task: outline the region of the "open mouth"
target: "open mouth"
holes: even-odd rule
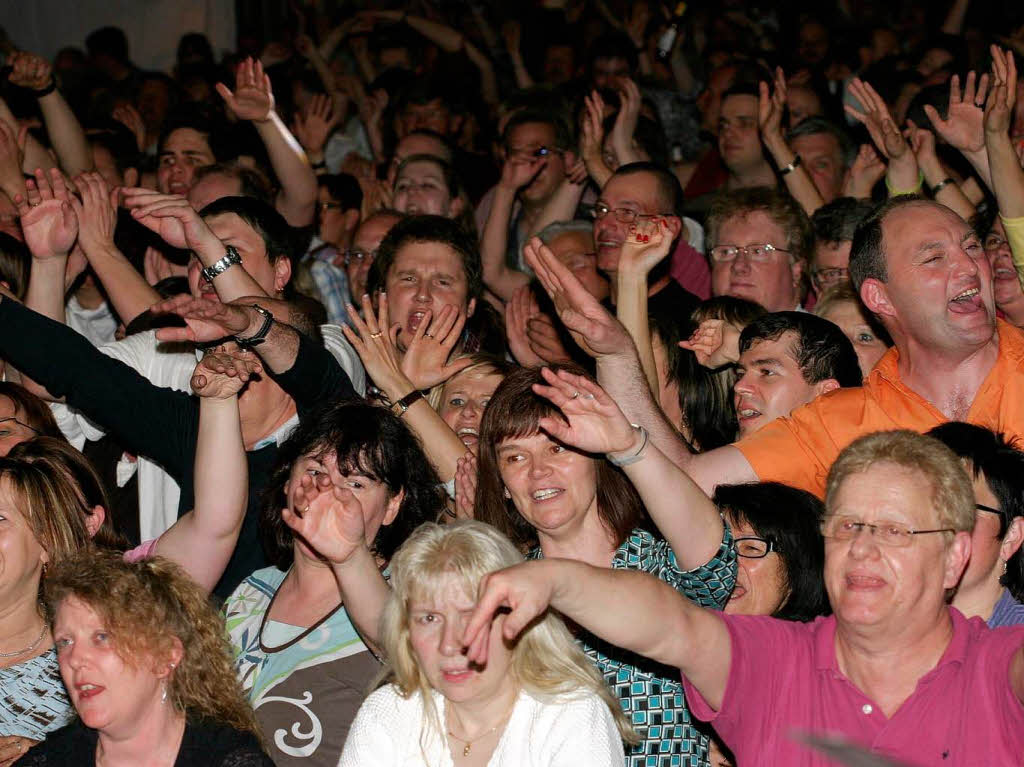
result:
[[[416,311],[409,314],[406,324],[406,329],[410,334],[415,333],[419,326],[425,316],[425,311]]]
[[[94,697],[104,691],[104,687],[88,683],[76,685],[75,689],[77,690],[79,699],[88,699]]]
[[[976,286],[963,291],[955,296],[949,303],[951,310],[956,313],[968,313],[976,311],[982,307],[982,300],[980,295],[980,291]]]
[[[470,427],[465,427],[457,430],[457,435],[466,447],[469,447],[477,445],[479,438],[479,433],[477,429]]]
[[[560,488],[545,488],[543,489],[537,490],[532,493],[532,497],[535,501],[542,502],[557,497],[565,491]]]

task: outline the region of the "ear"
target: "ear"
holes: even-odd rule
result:
[[[134,187],[139,186],[140,174],[138,169],[134,168],[128,168],[123,175],[124,185],[127,187]]]
[[[279,293],[282,292],[289,282],[292,274],[292,263],[290,257],[286,256],[280,256],[274,265],[275,275],[275,291]]]
[[[794,286],[799,288],[804,268],[804,261],[797,258],[791,265],[791,272]],[[799,295],[797,297],[799,300]]]
[[[666,216],[665,219],[666,225],[670,232],[673,240],[677,238],[684,229],[683,221],[677,216],[671,215],[673,216]]]
[[[456,218],[461,215],[465,208],[465,201],[460,195],[451,199],[449,203],[449,213],[451,218]]]
[[[876,314],[886,316],[895,316],[895,311],[889,299],[885,284],[873,278],[868,278],[863,283],[860,290],[860,294],[865,307],[870,311]]]
[[[94,538],[105,520],[105,511],[104,507],[100,505],[95,505],[86,520],[85,524],[89,537]]]
[[[952,542],[946,552],[944,579],[943,585],[945,589],[952,589],[956,587],[960,580],[970,557],[971,549],[971,540],[970,533],[962,531],[956,533]]]
[[[1003,539],[1000,549],[1000,557],[1004,562],[1014,555],[1021,547],[1024,542],[1024,517],[1015,517],[1011,522]]]
[[[839,383],[835,378],[830,378],[819,382],[814,385],[815,397],[820,396],[841,387]]]
[[[180,665],[184,655],[183,645],[180,639],[176,636],[171,635],[171,646],[167,652],[163,657],[163,663],[153,671],[158,679],[165,679],[171,676],[175,668]]]
[[[353,232],[358,226],[360,222],[360,211],[356,207],[347,211],[343,214],[344,228],[346,232]]]
[[[507,488],[508,487],[503,487],[503,497],[507,500],[511,500],[511,495]]]
[[[382,526],[390,525],[396,517],[404,499],[404,489],[398,492],[388,501],[385,513],[381,523]]]
[[[475,310],[476,306],[476,300],[477,299],[473,298],[468,301],[466,315],[467,319],[472,316]]]

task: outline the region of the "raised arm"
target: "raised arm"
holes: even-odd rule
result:
[[[808,172],[798,160],[798,156],[787,143],[782,131],[782,118],[786,106],[787,88],[783,70],[778,66],[775,73],[774,87],[770,90],[766,82],[759,83],[759,127],[762,141],[780,170],[789,169],[782,178],[791,196],[799,203],[809,217],[825,203]]]
[[[1014,55],[993,46],[993,81],[985,111],[984,124],[985,145],[989,158],[992,177],[992,190],[996,196],[1000,213],[1005,218],[1018,218],[1024,216],[1024,174],[1009,135],[1016,101],[1017,77]]]
[[[925,104],[924,110],[937,134],[949,144],[959,150],[972,166],[984,184],[991,189],[992,183],[988,156],[986,151],[983,122],[984,118],[983,109],[975,100],[984,101],[985,84],[976,92],[976,80],[974,72],[969,72],[965,81],[965,87],[961,91],[959,75],[953,75],[950,79],[949,101],[945,120],[931,104]]]
[[[481,256],[484,281],[488,288],[503,300],[510,300],[515,291],[529,283],[529,276],[508,266],[505,257],[508,244],[508,235],[512,212],[518,190],[526,185],[543,170],[547,162],[546,158],[521,158],[510,155],[505,160],[500,179],[495,191],[491,207],[481,239]]]
[[[252,375],[260,371],[260,364],[250,352],[228,352],[224,347],[208,352],[197,366],[191,380],[191,388],[200,398],[198,435],[195,452],[193,484],[194,507],[159,537],[154,553],[176,561],[208,592],[217,584],[235,548],[248,502],[248,476],[238,408],[238,393]]]
[[[593,566],[574,560],[547,558],[488,574],[481,583],[477,605],[462,639],[470,662],[486,664],[489,633],[497,612],[507,610],[501,632],[510,641],[548,608],[553,608],[570,620],[613,645],[679,669],[713,708],[721,708],[731,665],[731,642],[726,626],[717,612],[695,605],[662,580],[642,572]]]
[[[22,149],[23,155],[23,162],[22,169],[27,173],[31,173],[37,168],[49,169],[59,166],[44,146],[27,131]],[[0,99],[0,121],[4,122],[18,130],[19,122],[3,99]]]
[[[18,129],[16,124],[11,124],[0,117],[0,190],[12,201],[19,196],[25,197],[26,189],[24,175],[22,168],[23,163],[24,145],[28,134],[26,128]]]
[[[645,429],[632,426],[615,403],[600,386],[587,378],[563,370],[556,373],[545,367],[541,372],[548,386],[534,386],[534,392],[550,400],[566,418],[544,417],[539,426],[557,440],[589,452],[606,454],[611,462],[619,465],[638,491],[651,518],[670,545],[682,570],[693,570],[706,564],[717,554],[723,539],[723,522],[717,509],[705,493],[678,467],[650,442]]]
[[[29,308],[62,324],[65,320],[65,273],[69,255],[78,235],[78,224],[70,201],[72,197],[59,170],[53,167],[48,176],[40,169],[36,170],[35,179],[26,182],[26,196],[15,200],[26,244],[32,256],[32,264],[25,302]]]
[[[935,138],[933,132],[917,127],[913,120],[908,120],[908,137],[926,186],[931,190],[935,200],[945,205],[956,212],[967,221],[976,213],[975,206],[967,199],[954,179],[947,177],[945,169],[940,162],[935,150]]]
[[[73,111],[55,85],[50,62],[44,58],[28,52],[20,51],[15,53],[8,62],[13,68],[9,79],[11,83],[36,92],[37,100],[50,141],[64,171],[71,177],[93,169],[92,152],[84,132]]]
[[[896,125],[885,102],[871,85],[854,77],[849,87],[851,93],[857,100],[863,112],[847,104],[843,106],[848,114],[864,124],[877,149],[884,154],[889,161],[886,178],[887,187],[891,196],[909,193],[915,193],[920,189],[921,180],[915,156]]]
[[[267,150],[272,167],[282,186],[275,205],[291,226],[300,227],[307,226],[313,222],[317,195],[317,181],[303,149],[284,124],[274,109],[274,98],[269,77],[265,74],[261,62],[248,58],[240,64],[236,73],[236,85],[234,93],[225,84],[219,83],[215,86],[229,108],[239,119],[252,121]]]

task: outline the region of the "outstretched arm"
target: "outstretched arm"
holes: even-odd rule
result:
[[[32,257],[30,277],[25,299],[27,307],[62,324],[65,320],[65,274],[69,255],[78,235],[78,223],[71,205],[71,195],[59,170],[53,167],[48,176],[40,169],[36,170],[35,179],[26,182],[26,196],[15,200],[25,240]]]
[[[851,94],[856,98],[863,111],[858,110],[848,104],[844,106],[847,113],[865,125],[877,149],[888,158],[887,183],[891,195],[917,192],[921,184],[916,158],[895,123],[885,102],[871,85],[854,77],[849,86]]]
[[[731,642],[727,628],[717,612],[694,604],[666,583],[646,573],[593,566],[573,560],[548,558],[525,563],[485,576],[480,586],[478,603],[463,638],[470,662],[486,663],[488,642],[494,616],[504,607],[511,611],[504,618],[503,636],[510,641],[549,607],[611,644],[680,670],[715,710],[721,707],[731,666]]]
[[[775,74],[774,87],[770,90],[768,84],[764,82],[759,83],[759,126],[762,140],[779,169],[793,168],[783,176],[783,180],[790,194],[801,206],[809,217],[824,204],[822,197],[809,174],[802,164],[791,166],[797,159],[797,155],[788,144],[782,132],[782,117],[785,110],[787,90],[785,78],[782,68],[778,67]]]
[[[197,366],[190,386],[200,398],[198,435],[194,463],[194,507],[159,537],[154,553],[178,562],[204,590],[211,591],[219,580],[235,547],[248,503],[248,476],[238,408],[238,393],[252,375],[260,371],[259,361],[249,352],[228,352],[222,347],[207,353]]]

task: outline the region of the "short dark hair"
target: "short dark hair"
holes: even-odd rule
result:
[[[381,527],[372,546],[374,552],[387,561],[417,526],[426,521],[434,521],[443,510],[440,480],[417,439],[403,422],[386,408],[359,401],[345,401],[326,405],[304,416],[295,431],[281,447],[265,492],[260,528],[268,560],[284,571],[292,564],[294,535],[281,516],[281,509],[288,505],[284,486],[289,478],[293,464],[307,454],[336,454],[339,471],[356,471],[375,478],[386,485],[390,498],[404,491],[404,496],[395,519],[390,525]]]
[[[25,244],[6,232],[0,232],[0,281],[6,282],[9,287],[10,292],[20,300],[24,298],[28,285],[31,267],[31,254]]]
[[[809,116],[802,120],[788,132],[787,140],[791,142],[796,137],[823,134],[832,135],[838,143],[842,160],[844,167],[850,167],[856,157],[858,149],[848,134],[840,127],[828,119],[818,116]]]
[[[534,108],[524,108],[515,112],[507,122],[502,135],[502,144],[507,147],[512,131],[521,125],[535,123],[544,124],[551,127],[555,135],[556,149],[573,149],[573,143],[572,134],[566,122],[559,114]]]
[[[520,547],[537,545],[536,531],[504,496],[497,452],[501,443],[507,439],[532,435],[540,432],[539,419],[545,416],[563,417],[558,409],[548,400],[534,393],[532,385],[545,383],[540,368],[519,368],[509,373],[494,392],[484,414],[480,429],[478,482],[474,507],[474,517],[499,529]],[[600,455],[593,457],[597,465],[596,487],[598,515],[618,547],[635,527],[644,526],[646,518],[642,503],[634,488],[622,472]],[[575,365],[551,365],[552,370],[567,370],[579,375],[586,375],[584,370]]]
[[[254,198],[268,204],[273,204],[273,188],[269,179],[261,172],[253,168],[244,167],[231,163],[218,162],[212,165],[205,166],[196,170],[194,176],[194,184],[195,184],[212,175],[222,175],[237,180],[239,184],[239,196]]]
[[[342,205],[342,210],[348,210],[352,209],[361,210],[363,199],[363,192],[357,180],[351,175],[347,173],[321,175],[317,177],[318,186],[324,187],[329,195]]]
[[[227,128],[209,107],[191,102],[172,111],[166,119],[158,139],[158,154],[162,152],[168,139],[173,132],[180,129],[192,129],[204,136],[216,161],[223,161],[239,154],[230,144]]]
[[[367,281],[367,291],[372,294],[384,288],[387,274],[393,264],[398,251],[408,243],[440,243],[452,248],[460,257],[468,285],[467,299],[480,299],[483,294],[482,264],[476,238],[469,234],[456,220],[434,215],[416,215],[403,218],[392,227],[379,246],[377,255],[370,269]]]
[[[810,218],[816,241],[830,243],[852,241],[858,225],[868,217],[872,211],[874,206],[870,202],[850,197],[840,197],[818,208]]]
[[[960,422],[948,422],[933,428],[927,433],[941,441],[959,457],[969,461],[975,479],[983,475],[988,486],[997,500],[1001,512],[999,536],[1004,537],[1011,522],[1018,517],[1024,516],[1024,452],[1002,434],[977,425]],[[1006,562],[1006,570],[1000,581],[1017,601],[1024,601],[1024,547],[1020,547]]]
[[[111,118],[92,125],[86,132],[87,138],[91,144],[101,147],[109,153],[119,173],[123,173],[130,168],[140,169],[145,158],[138,149],[135,137],[125,125]]]
[[[806,312],[785,311],[766,314],[754,320],[741,331],[739,343],[740,352],[744,353],[756,343],[764,341],[777,341],[785,332],[792,332],[796,335],[791,352],[806,382],[812,384],[834,378],[842,388],[861,386],[862,377],[857,356],[851,343],[839,327],[832,322]]]
[[[858,292],[865,280],[872,278],[884,283],[889,278],[885,255],[883,225],[884,219],[893,211],[908,205],[917,204],[925,204],[929,202],[917,195],[910,194],[892,197],[877,205],[857,227],[852,242],[849,263],[849,275]]]
[[[662,213],[675,215],[681,217],[684,198],[683,190],[676,175],[663,165],[648,161],[639,161],[622,165],[613,173],[612,177],[621,177],[641,173],[648,173],[654,176],[656,181],[659,200],[663,207]]]
[[[204,207],[199,213],[203,219],[228,213],[236,215],[255,230],[262,238],[266,247],[267,256],[271,263],[275,263],[282,257],[292,258],[295,246],[295,236],[294,231],[272,205],[255,197],[241,196],[230,196],[217,199]]]
[[[746,522],[758,536],[772,542],[783,563],[789,595],[772,617],[788,620],[807,622],[831,612],[824,582],[824,542],[819,526],[824,513],[824,504],[813,494],[776,482],[717,485],[712,500],[730,522]]]
[[[121,63],[127,63],[129,59],[128,48],[128,41],[124,31],[120,27],[112,26],[105,26],[92,31],[86,38],[85,43],[88,53],[93,56],[105,54]]]

